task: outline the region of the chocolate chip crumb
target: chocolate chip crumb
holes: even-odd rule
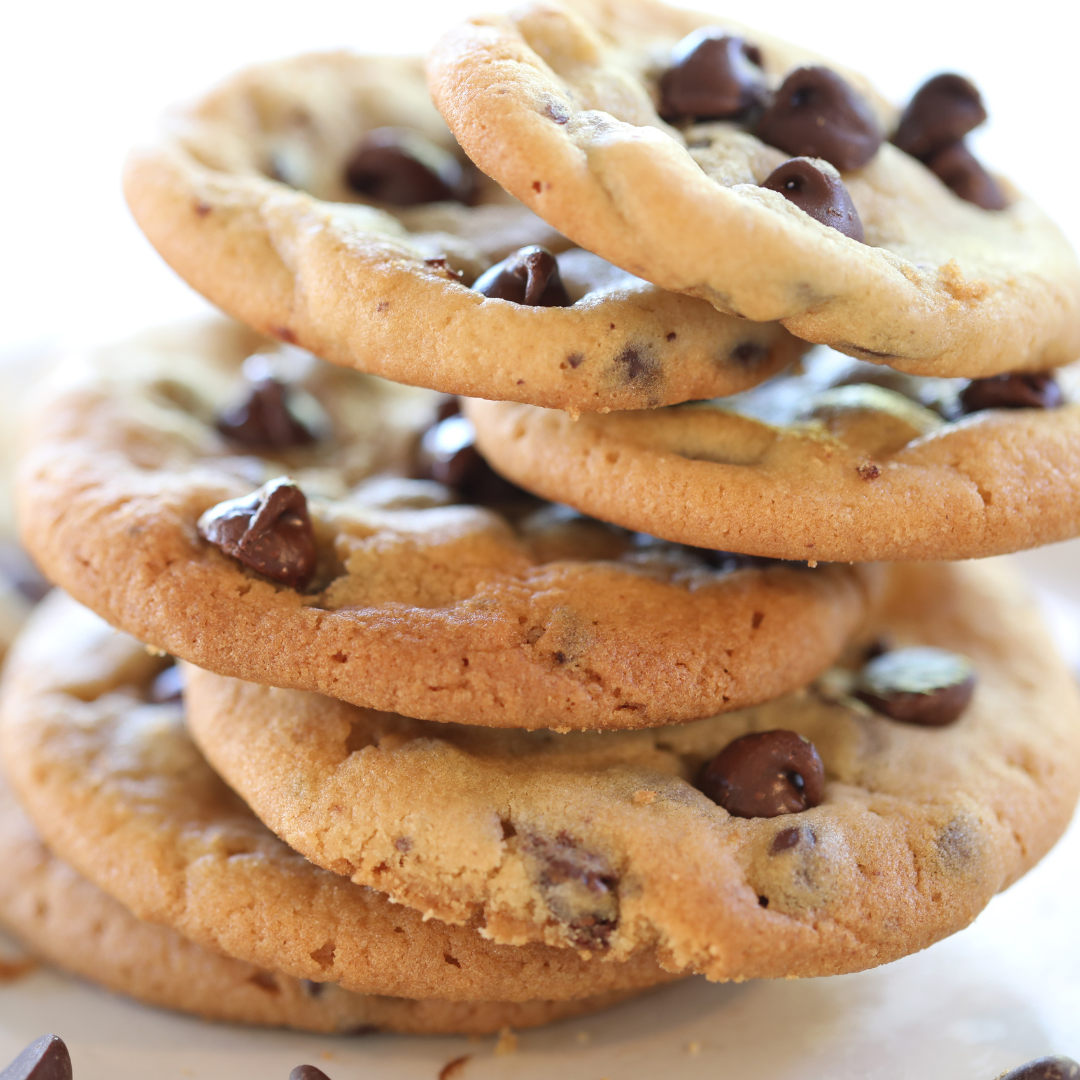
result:
[[[218,504],[205,512],[198,522],[199,535],[245,565],[274,580],[296,588],[305,586],[314,572],[316,559],[314,534],[304,494],[292,481],[282,477],[271,481],[252,494]]]
[[[846,188],[839,176],[833,175],[806,158],[793,158],[776,169],[768,176],[761,186],[778,192],[812,218],[859,242],[865,241],[861,220]]]
[[[773,730],[743,736],[733,741],[703,767],[696,782],[700,791],[734,816],[747,818],[776,816],[802,811],[820,804],[824,789],[824,768],[815,747],[807,739],[791,731]]]
[[[796,157],[822,158],[841,171],[859,168],[872,160],[883,140],[883,134],[873,111],[863,97],[838,74],[823,66],[802,66],[789,73],[776,95],[773,103],[764,113],[755,132],[762,140]]]
[[[975,668],[965,656],[933,647],[912,647],[886,652],[865,664],[856,680],[854,695],[876,711],[896,720],[926,726],[943,726],[958,720],[970,702],[976,683]]]
[[[857,468],[857,472],[864,481],[871,481],[877,479],[881,473],[880,467],[870,459],[861,463]]]
[[[532,245],[520,249],[486,271],[477,279],[471,288],[487,297],[505,300],[528,306],[555,307],[570,307],[572,302],[562,282],[555,256],[544,247]]]

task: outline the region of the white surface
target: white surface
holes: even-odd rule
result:
[[[0,1066],[44,1030],[61,1032],[73,1048],[76,1080],[194,1077],[272,1080],[304,1061],[319,1065],[335,1080],[432,1080],[451,1058],[473,1053],[458,1080],[629,1080],[678,1075],[683,1080],[753,1076],[762,1080],[985,1080],[1033,1056],[1058,1051],[1080,1058],[1080,826],[1076,826],[1044,863],[990,907],[970,929],[924,953],[875,971],[827,980],[713,986],[697,981],[669,988],[601,1016],[522,1035],[518,1054],[495,1057],[492,1040],[370,1038],[349,1040],[217,1027],[135,1006],[45,971],[0,988]],[[168,102],[192,93],[244,63],[309,48],[339,47],[396,52],[423,51],[446,24],[472,10],[503,6],[496,0],[402,0],[397,3],[189,0],[185,4],[106,0],[92,4],[66,2],[7,4],[0,15],[0,100],[5,101],[0,203],[5,208],[0,247],[0,358],[33,357],[66,345],[126,334],[144,324],[207,309],[205,303],[172,275],[140,236],[123,207],[117,176],[125,150]],[[911,0],[901,6],[773,0],[768,6],[743,0],[720,9],[867,71],[898,100],[932,72],[952,67],[973,75],[989,103],[992,124],[975,142],[987,163],[1006,172],[1056,215],[1075,243],[1080,234],[1074,76],[1080,9],[1075,3],[971,4]],[[1039,587],[1064,651],[1080,667],[1080,550],[1075,542],[1019,557]]]

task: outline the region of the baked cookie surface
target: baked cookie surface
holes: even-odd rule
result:
[[[332,1033],[487,1034],[507,1027],[530,1027],[604,1008],[630,995],[625,991],[566,1001],[484,1002],[410,999],[351,993],[334,984],[299,979],[228,957],[193,943],[167,927],[142,921],[47,850],[19,807],[6,782],[0,776],[0,855],[5,869],[0,879],[0,925],[14,933],[37,955],[60,968],[116,992],[153,1005],[192,1013],[206,1019]]]
[[[519,491],[504,491],[489,507],[459,504],[446,485],[409,478],[442,399],[436,395],[391,384],[311,359],[228,323],[213,322],[150,334],[74,362],[62,372],[33,422],[34,440],[21,472],[21,524],[31,552],[48,576],[118,627],[161,649],[223,674],[324,693],[406,715],[503,727],[638,727],[689,719],[775,696],[807,681],[833,662],[872,602],[877,568],[740,566],[713,553],[684,551],[545,506]],[[287,473],[312,523],[290,568],[255,550],[246,565],[230,553],[228,504]],[[291,395],[309,411],[306,446],[251,446],[255,396],[240,424],[233,401],[254,391],[246,375],[253,365],[278,371],[277,394]],[[298,423],[295,414],[266,406],[259,429]],[[270,527],[262,536],[282,558],[290,538]],[[301,590],[282,583],[303,569],[311,571]],[[203,539],[207,514],[222,547]],[[475,475],[499,483],[477,457]],[[284,575],[272,580],[251,566]]]
[[[571,952],[537,946],[517,949],[486,942],[470,928],[446,926],[392,903],[383,895],[315,867],[268,832],[207,765],[185,732],[181,700],[156,701],[176,687],[156,680],[166,663],[59,592],[42,602],[12,653],[3,686],[0,743],[9,780],[45,843],[58,856],[145,921],[167,926],[199,945],[260,968],[368,994],[466,1001],[568,999],[652,985],[669,979],[649,953],[640,953],[624,965],[590,965]]]
[[[124,190],[137,221],[172,268],[216,305],[260,331],[307,348],[329,360],[401,382],[450,392],[528,402],[575,411],[637,408],[741,391],[795,359],[803,347],[779,326],[734,320],[699,300],[663,291],[581,250],[559,256],[568,306],[545,307],[482,295],[470,287],[483,272],[524,246],[544,245],[558,254],[571,244],[467,163],[429,101],[420,61],[335,53],[303,56],[249,69],[165,121],[156,144],[134,152],[127,165]],[[451,174],[448,187],[431,170]],[[368,171],[356,177],[355,159]],[[394,144],[370,147],[371,138]]]
[[[1006,553],[1074,537],[1080,530],[1080,367],[1074,365],[1051,376],[1009,376],[970,382],[914,378],[826,353],[807,357],[804,376],[787,375],[736,398],[641,413],[583,417],[573,423],[562,413],[507,403],[469,401],[465,408],[476,427],[478,447],[499,472],[541,495],[555,496],[585,513],[683,543],[779,558],[833,561],[966,559]]]
[[[959,197],[922,162],[886,141],[865,163],[836,166],[863,226],[865,243],[845,235],[800,210],[781,190],[761,186],[780,165],[805,151],[796,140],[781,151],[752,122],[796,65],[821,66],[821,58],[727,21],[721,25],[744,42],[763,92],[737,119],[663,122],[663,80],[685,35],[717,22],[715,17],[667,7],[653,0],[583,0],[569,7],[554,0],[536,0],[505,16],[478,17],[446,34],[427,64],[433,98],[460,144],[479,167],[575,242],[664,288],[705,298],[721,309],[755,320],[778,319],[799,337],[916,374],[971,377],[1060,366],[1080,355],[1080,265],[1059,230],[1032,202],[1002,181],[1005,209],[987,210]],[[864,125],[887,137],[897,127],[898,113],[855,74],[833,68],[853,90]],[[813,158],[829,157],[828,150],[814,148]]]
[[[898,565],[869,649],[804,691],[758,707],[678,727],[611,733],[494,732],[463,726],[441,727],[359,709],[327,698],[257,686],[185,667],[190,726],[209,760],[273,830],[315,862],[384,890],[396,900],[438,919],[479,924],[489,939],[515,943],[541,940],[609,959],[654,946],[664,967],[719,979],[826,975],[868,968],[914,952],[967,925],[996,892],[1010,884],[1047,851],[1069,820],[1080,786],[1080,704],[1070,673],[1057,658],[1033,608],[1004,566],[991,564]],[[802,812],[752,817],[733,816],[706,795],[703,765],[745,734],[778,731],[810,740],[824,764],[823,799]],[[909,646],[934,647],[967,657],[975,671],[974,698],[948,715],[922,716],[924,726],[892,719],[854,697],[861,658],[886,647],[894,660]]]

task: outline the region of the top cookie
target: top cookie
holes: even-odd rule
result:
[[[335,54],[308,55],[251,68],[166,120],[157,142],[134,152],[127,165],[124,191],[138,223],[174,270],[215,304],[259,330],[345,366],[446,392],[526,402],[575,411],[640,408],[735,392],[758,382],[797,356],[802,346],[778,325],[754,325],[722,315],[705,302],[661,290],[581,250],[559,256],[562,287],[530,296],[523,276],[516,291],[476,280],[494,264],[533,244],[561,254],[571,243],[468,164],[429,101],[419,60]]]
[[[664,73],[688,65],[695,41],[672,53],[681,38],[713,21],[704,15],[669,8],[652,0],[584,0],[571,9],[552,0],[539,0],[506,17],[477,18],[447,34],[429,59],[429,79],[435,102],[468,155],[492,177],[576,242],[666,289],[703,297],[719,308],[754,320],[777,319],[800,337],[916,374],[974,377],[1067,364],[1080,352],[1080,271],[1075,256],[1053,223],[1019,191],[986,175],[962,146],[975,114],[938,131],[924,120],[893,135],[947,178],[945,183],[919,159],[880,139],[897,129],[897,113],[854,74],[821,68],[819,58],[760,34],[724,24],[738,38],[725,73],[743,95],[723,106],[674,93]],[[808,185],[848,194],[861,221],[865,243],[822,223],[790,199],[821,212]],[[762,186],[778,166],[799,154],[831,159],[794,166],[799,173]],[[993,204],[976,180],[1008,205],[986,210],[949,190]],[[660,118],[658,108],[673,116],[674,127]]]

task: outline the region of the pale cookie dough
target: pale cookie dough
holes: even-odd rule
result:
[[[780,327],[732,319],[700,300],[663,291],[582,251],[560,260],[573,307],[540,308],[484,297],[468,288],[483,271],[523,245],[541,244],[560,252],[570,243],[484,177],[473,206],[444,201],[405,208],[365,203],[345,183],[346,162],[367,130],[405,126],[460,154],[427,96],[420,61],[334,53],[308,55],[251,68],[166,119],[156,142],[131,154],[125,174],[125,192],[137,222],[174,269],[212,302],[260,331],[302,346],[331,361],[413,385],[469,395],[522,401],[575,411],[638,408],[736,392],[761,380],[796,357],[803,346]]]
[[[1080,703],[1073,680],[1042,629],[1036,612],[1003,565],[928,564],[898,567],[876,637],[958,651],[973,660],[977,681],[973,702],[951,727],[927,728],[890,720],[840,692],[845,672],[835,669],[821,684],[762,706],[680,727],[597,734],[508,733],[428,724],[361,710],[325,697],[266,688],[186,668],[189,725],[211,762],[272,829],[310,858],[440,920],[476,924],[493,940],[517,944],[541,940],[615,960],[643,947],[655,947],[665,967],[721,979],[826,975],[869,968],[917,950],[967,925],[990,899],[1033,865],[1065,829],[1080,789]],[[824,799],[816,808],[769,818],[734,818],[692,786],[701,766],[738,736],[777,728],[809,737],[825,764]]]
[[[463,148],[479,167],[575,242],[666,289],[708,299],[719,309],[757,320],[779,320],[799,337],[918,374],[971,377],[1063,365],[1080,355],[1080,265],[1058,228],[1029,200],[1007,184],[1008,209],[989,212],[958,198],[921,163],[886,142],[867,165],[842,175],[865,229],[865,245],[811,218],[778,193],[758,186],[790,155],[727,122],[710,122],[679,131],[657,116],[658,83],[676,43],[695,28],[719,22],[758,46],[773,89],[791,68],[820,58],[714,16],[670,8],[653,0],[580,0],[571,7],[552,0],[534,0],[509,15],[477,18],[449,32],[435,48],[427,66],[433,98]],[[864,92],[887,133],[897,113],[846,70],[842,74]]]
[[[103,987],[145,1003],[189,1013],[208,1020],[291,1028],[317,1032],[360,1035],[381,1032],[412,1034],[490,1034],[507,1027],[526,1028],[586,1014],[626,1000],[634,991],[617,991],[566,1001],[481,1002],[407,998],[356,994],[333,984],[299,979],[224,956],[189,941],[167,927],[144,922],[48,851],[18,806],[7,785],[0,779],[0,910],[0,925],[12,932],[36,954],[53,965]]]
[[[638,727],[692,719],[763,700],[802,685],[834,661],[871,603],[878,568],[709,567],[703,556],[544,508],[513,518],[477,506],[451,505],[452,492],[432,482],[407,481],[417,437],[433,419],[438,397],[308,359],[297,382],[324,406],[332,432],[310,447],[261,454],[228,441],[214,428],[214,416],[237,391],[243,359],[257,349],[264,365],[304,360],[233,324],[214,322],[152,333],[71,362],[36,415],[20,485],[23,540],[49,577],[116,626],[153,645],[222,674],[323,693],[407,715],[501,727]],[[198,536],[196,525],[204,511],[288,473],[309,497],[320,565],[305,593],[267,580]]]
[[[820,360],[811,355],[805,376],[787,376],[738,398],[641,413],[583,417],[574,423],[562,413],[513,404],[470,401],[466,410],[476,426],[478,447],[501,473],[541,495],[555,496],[585,513],[678,542],[779,558],[831,561],[965,559],[1021,550],[1077,536],[1080,526],[1080,365],[1058,372],[1065,403],[1056,408],[988,409],[950,420],[917,399],[955,401],[957,386],[953,381],[910,379],[867,365],[849,364],[854,373],[827,353]],[[867,382],[833,385],[833,380],[873,380],[878,372],[897,390]]]
[[[154,703],[150,687],[163,662],[58,592],[42,603],[13,651],[4,682],[0,742],[7,775],[46,844],[58,856],[145,921],[166,925],[201,946],[267,970],[321,983],[333,982],[358,993],[468,1001],[566,999],[653,985],[668,979],[649,952],[638,953],[624,965],[590,965],[571,952],[535,945],[520,949],[486,942],[471,929],[427,921],[376,892],[319,869],[270,834],[207,765],[186,735],[180,701]]]

